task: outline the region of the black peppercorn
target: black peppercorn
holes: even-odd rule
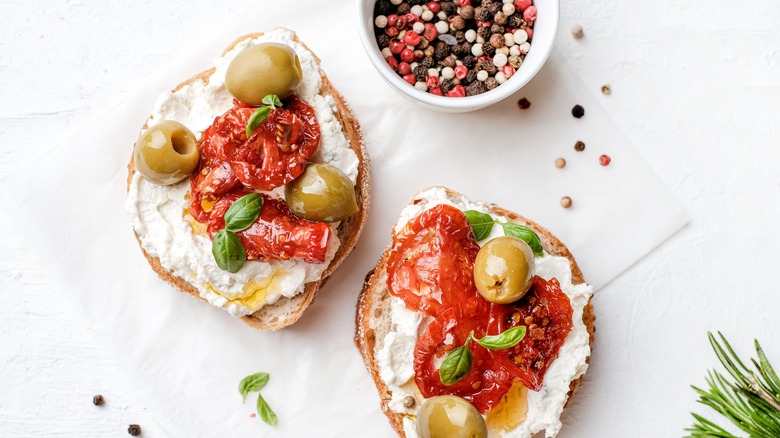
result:
[[[445,67],[455,68],[457,65],[457,60],[455,56],[451,55],[447,57],[442,61],[442,65]]]
[[[520,109],[525,110],[531,107],[531,102],[525,97],[518,100],[517,104]]]
[[[388,47],[389,43],[391,39],[387,34],[383,33],[377,36],[377,42],[380,48],[381,49],[387,47]]]
[[[457,56],[464,56],[471,53],[471,44],[465,41],[460,43],[459,43],[452,47],[452,53]]]
[[[489,21],[491,18],[491,14],[489,8],[485,7],[481,7],[483,8],[476,8],[475,11],[475,19],[478,21],[483,21],[481,22]]]
[[[464,5],[466,6],[462,6],[459,13],[461,17],[468,20],[473,19],[475,15],[475,9],[473,6],[469,5]]]
[[[457,15],[453,15],[448,18],[448,20],[450,24],[451,29],[458,30],[464,29],[465,27],[465,21],[461,16]]]
[[[490,43],[484,43],[486,44],[482,44],[482,47],[483,53],[489,57],[493,57],[494,56],[496,52],[496,48],[489,44]]]
[[[499,34],[503,35],[505,28],[505,27],[499,24],[495,24],[495,23],[491,25],[490,29],[492,34]]]
[[[485,82],[486,88],[489,90],[491,90],[495,88],[499,85],[497,80],[493,77],[489,77]]]
[[[515,13],[507,18],[507,22],[506,25],[513,28],[519,28],[525,24],[524,19],[523,21],[522,13]]]
[[[465,33],[462,31],[457,31],[454,36],[455,36],[457,42],[461,42],[465,41]]]
[[[502,10],[502,3],[500,2],[495,2],[490,4],[488,8],[491,14],[494,15],[498,13],[498,12]]]
[[[397,12],[398,15],[404,15],[408,13],[410,13],[411,7],[408,3],[400,3],[402,4],[398,5]]]
[[[581,141],[577,141],[574,146],[574,150],[578,152],[581,152],[585,150],[585,143]]]
[[[432,68],[435,64],[434,60],[431,56],[426,56],[421,60],[420,65],[426,68],[427,69]]]
[[[141,429],[139,425],[135,424],[130,424],[128,427],[128,433],[132,436],[140,436],[141,434]]]
[[[423,66],[419,65],[413,69],[413,73],[417,81],[424,82],[426,78],[427,69]]]
[[[420,44],[419,42],[415,49],[424,50],[428,47],[429,47],[429,41],[423,37],[420,40]]]
[[[584,108],[580,105],[575,105],[572,109],[571,111],[572,115],[576,118],[580,118],[584,116],[585,112]]]
[[[102,406],[104,403],[104,398],[102,395],[98,394],[99,395],[94,395],[92,401],[93,399],[93,404],[96,406]]]
[[[450,47],[444,41],[440,41],[436,43],[435,49],[434,56],[437,61],[441,61],[445,59],[450,53]]]
[[[487,71],[490,76],[494,76],[497,72],[497,68],[495,64],[491,61],[487,60],[478,61],[474,69],[478,72],[483,70]]]
[[[464,57],[463,57],[462,61],[465,66],[470,69],[473,69],[475,66],[477,61],[475,57],[470,54]]]
[[[477,30],[477,35],[484,39],[486,41],[490,40],[491,32],[489,27],[479,27]]]
[[[389,0],[378,0],[375,5],[374,12],[374,16],[382,15],[386,16],[392,14],[394,7]]]
[[[413,6],[418,5],[423,5],[427,3],[427,1],[425,0],[408,0],[408,3]]]
[[[465,82],[469,84],[474,82],[477,81],[477,72],[473,70],[469,70],[465,78],[464,79]]]
[[[467,96],[472,96],[480,94],[488,90],[483,82],[476,80],[468,85],[466,88],[466,92]]]
[[[496,13],[494,17],[494,21],[496,24],[503,25],[507,23],[507,15],[502,11],[500,11]]]
[[[441,6],[442,11],[449,16],[455,13],[456,9],[455,5],[451,2],[441,2],[440,6]]]
[[[440,82],[440,87],[442,91],[442,92],[446,93],[450,91],[454,86],[452,80],[448,79],[441,79]]]

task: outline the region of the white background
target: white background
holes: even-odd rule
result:
[[[749,353],[749,341],[757,336],[779,364],[776,273],[780,267],[780,234],[776,230],[780,216],[780,5],[773,0],[696,3],[664,0],[655,2],[563,1],[559,49],[595,94],[603,83],[611,84],[613,93],[599,100],[659,176],[676,193],[692,217],[692,224],[597,294],[598,330],[591,371],[564,417],[567,425],[561,436],[678,436],[690,422],[689,410],[701,410],[687,384],[703,384],[704,371],[716,362],[706,343],[706,330],[723,330],[741,352]],[[219,24],[247,6],[244,2],[156,1],[0,2],[0,169],[12,169],[129,93],[145,77],[189,44],[204,27]],[[0,214],[0,436],[45,436],[89,437],[124,436],[127,423],[152,424],[146,411],[74,313],[4,213]],[[566,33],[574,22],[583,25],[587,37],[576,42]],[[101,410],[91,405],[91,395],[100,392],[108,401]],[[614,377],[633,382],[630,386],[611,384]]]

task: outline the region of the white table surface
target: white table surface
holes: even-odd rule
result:
[[[596,94],[603,83],[611,84],[612,94],[599,99],[658,175],[676,193],[692,217],[690,225],[597,294],[597,339],[588,376],[566,413],[563,437],[679,436],[690,423],[689,410],[702,411],[687,384],[703,384],[704,371],[717,363],[706,342],[706,330],[723,330],[738,350],[748,353],[751,339],[758,336],[776,362],[780,362],[777,311],[780,299],[775,287],[780,261],[780,89],[780,3],[770,0],[749,2],[717,0],[705,4],[664,0],[654,2],[562,1],[561,33],[577,22],[585,27],[585,39],[564,38],[558,48]],[[221,22],[247,7],[245,2],[123,0],[109,3],[94,0],[46,1],[0,1],[0,173],[22,163],[133,90],[136,84],[199,34],[199,28]],[[133,392],[83,324],[0,207],[0,437],[91,437],[126,436],[127,423],[138,423],[153,435],[152,415],[134,399]],[[102,408],[93,407],[90,398],[99,392],[108,400]]]

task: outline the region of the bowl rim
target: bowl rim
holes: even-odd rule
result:
[[[550,9],[545,12],[549,25],[550,36],[533,45],[529,54],[536,49],[539,54],[536,62],[528,66],[524,63],[515,75],[499,87],[476,96],[456,97],[439,96],[417,89],[404,80],[394,71],[381,56],[381,52],[375,40],[373,29],[373,7],[367,8],[370,3],[372,7],[376,0],[355,0],[357,4],[357,14],[359,34],[362,45],[371,62],[384,79],[405,96],[428,105],[445,109],[466,110],[480,108],[501,101],[520,90],[524,86],[539,72],[549,57],[552,51],[560,20],[560,0],[535,0],[534,4],[539,1],[543,1]]]

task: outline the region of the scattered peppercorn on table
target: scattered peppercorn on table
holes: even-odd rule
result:
[[[43,7],[25,1],[6,5],[1,31],[0,76],[5,82],[0,130],[0,198],[5,208],[0,217],[0,319],[0,359],[4,373],[0,406],[0,437],[35,436],[82,437],[131,436],[251,436],[353,435],[394,436],[352,342],[354,302],[363,276],[387,241],[387,232],[407,198],[425,185],[446,184],[476,199],[491,200],[545,224],[566,242],[594,284],[598,331],[589,370],[565,416],[561,437],[679,436],[691,422],[689,411],[703,412],[687,385],[704,386],[703,372],[717,363],[706,342],[706,330],[721,330],[746,358],[752,338],[760,338],[771,361],[777,362],[771,311],[780,304],[771,288],[780,238],[775,230],[780,208],[776,202],[779,178],[776,155],[780,65],[775,48],[780,7],[773,0],[761,0],[734,16],[732,4],[717,0],[703,13],[698,5],[675,2],[563,2],[555,54],[528,87],[494,107],[457,116],[428,112],[403,99],[379,78],[357,41],[353,1],[263,2],[254,5],[175,0],[163,4],[147,0],[111,5],[85,0]],[[369,224],[356,252],[295,327],[278,333],[257,333],[159,284],[140,258],[120,204],[128,138],[134,138],[158,91],[202,68],[236,36],[278,25],[292,27],[311,47],[360,120],[372,161],[374,188]],[[406,25],[409,41],[396,57],[399,71],[431,90],[445,87],[464,72],[433,47],[433,65],[425,70],[402,66],[401,52],[432,29]],[[275,430],[252,415],[256,406],[242,404],[237,381],[262,369],[274,379],[263,391],[279,418]],[[504,72],[496,66],[465,67],[486,88]],[[511,52],[521,38],[503,29],[504,45]],[[644,257],[685,221],[684,209],[691,224]],[[461,44],[477,38],[464,27]],[[573,117],[576,104],[585,111],[581,118]]]

